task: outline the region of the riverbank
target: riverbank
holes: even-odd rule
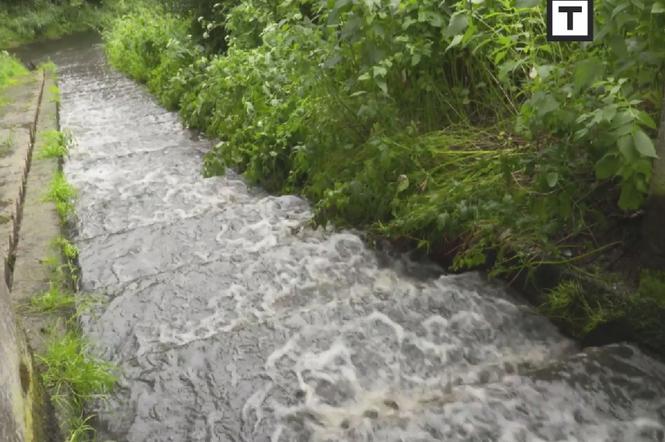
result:
[[[0,439],[10,441],[48,440],[45,436],[49,425],[48,402],[36,374],[36,364],[23,328],[19,323],[17,312],[9,289],[12,283],[20,221],[22,217],[22,206],[27,169],[27,159],[30,154],[43,83],[43,75],[30,75],[18,62],[0,53],[0,169],[2,178],[0,182],[0,328],[3,338],[0,346]]]
[[[31,0],[29,1],[16,2],[8,1],[0,5],[0,49],[9,49],[28,43],[54,39],[77,32],[98,28],[105,17],[105,10],[101,7],[100,2],[76,1],[55,2],[48,0]]]
[[[59,94],[53,65],[42,65],[34,72],[28,72],[18,61],[7,55],[0,54],[0,166],[3,178],[0,182],[0,238],[9,240],[0,244],[2,262],[0,288],[0,328],[4,329],[0,357],[3,361],[0,381],[0,439],[13,442],[69,441],[74,442],[88,440],[93,431],[83,403],[105,393],[113,382],[110,366],[89,356],[86,343],[79,336],[77,318],[85,299],[75,295],[77,277],[76,250],[63,235],[67,224],[65,208],[71,206],[72,193],[63,192],[66,186],[59,171],[62,159],[67,151],[66,139],[58,128],[58,112]]]
[[[144,9],[117,20],[106,34],[108,56],[115,66],[146,85],[166,106],[178,109],[186,123],[222,140],[206,159],[205,172],[211,176],[231,167],[273,192],[294,192],[307,196],[316,206],[316,222],[356,226],[409,248],[416,246],[454,271],[480,268],[517,286],[566,333],[593,345],[627,339],[661,355],[665,354],[665,336],[659,324],[665,313],[665,284],[662,270],[642,270],[639,260],[641,207],[646,195],[659,104],[656,84],[645,81],[630,84],[607,77],[618,57],[608,48],[597,48],[593,53],[575,53],[560,45],[553,54],[545,42],[535,39],[529,61],[518,50],[520,42],[497,48],[492,32],[471,26],[483,10],[437,15],[427,1],[411,9],[380,12],[356,5],[316,11],[288,7],[277,11],[255,11],[242,1],[233,6],[193,20],[166,12]],[[514,22],[528,19],[531,37],[544,31],[540,9],[501,7],[492,29],[511,34]],[[600,136],[626,130],[634,137],[617,147],[616,138]],[[602,72],[584,60],[599,56]],[[259,14],[249,26],[245,14]],[[335,22],[330,29],[318,25]]]

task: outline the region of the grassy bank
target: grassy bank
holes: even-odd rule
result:
[[[115,21],[105,37],[111,63],[146,85],[167,106],[178,110],[187,123],[223,140],[205,159],[205,173],[216,174],[231,166],[273,192],[297,192],[315,202],[317,222],[357,226],[409,247],[417,246],[457,272],[478,267],[527,289],[533,301],[568,333],[579,338],[628,338],[665,355],[665,334],[657,324],[665,312],[662,271],[643,271],[635,258],[640,237],[639,218],[648,192],[663,82],[665,9],[656,1],[627,5],[606,0],[598,6],[598,26],[607,44],[553,44],[545,41],[544,9],[532,2],[477,2],[443,6],[432,0],[415,2],[309,1],[274,3],[238,0],[222,3],[198,1],[177,9],[155,2]]]
[[[27,70],[18,60],[11,56],[6,52],[0,50],[0,92],[17,81],[27,73]],[[2,99],[0,96],[0,107],[2,104]]]
[[[63,1],[43,0],[37,0],[21,1],[12,0],[0,3],[0,47],[4,49],[39,40],[52,39],[79,31],[90,29],[98,25],[102,16],[100,13],[99,2],[92,2],[81,0],[67,0]]]
[[[102,398],[110,392],[116,381],[112,365],[93,356],[86,341],[81,335],[78,320],[80,313],[88,304],[77,291],[79,278],[78,248],[61,235],[54,239],[52,245],[52,254],[43,261],[50,269],[49,290],[34,296],[30,302],[30,309],[53,318],[53,324],[45,352],[36,356],[40,363],[43,382],[50,394],[66,440],[72,442],[93,441],[95,432],[90,422],[93,417],[86,409],[86,404],[92,400]],[[43,197],[45,201],[55,205],[63,230],[67,228],[74,215],[75,190],[66,180],[62,172],[56,172]],[[34,161],[57,160],[61,163],[68,151],[68,137],[57,129],[40,133]],[[56,99],[59,95],[52,90],[50,100]]]

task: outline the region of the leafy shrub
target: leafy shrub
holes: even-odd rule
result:
[[[99,18],[97,7],[101,1],[67,0],[60,1],[46,0],[30,0],[26,1],[3,1],[0,5],[0,49],[42,38],[53,38],[74,32],[90,28],[97,24]]]
[[[147,83],[151,90],[159,96],[169,106],[174,107],[178,104],[178,100],[184,89],[177,89],[178,79],[176,77],[180,68],[192,62],[198,51],[191,44],[187,44],[190,38],[187,33],[187,26],[176,17],[163,11],[156,11],[145,9],[140,9],[134,15],[121,18],[115,22],[113,29],[107,35],[107,51],[110,61],[117,64],[122,63],[124,71],[139,81]],[[173,93],[167,85],[181,92]]]
[[[662,37],[653,34],[665,18],[654,0],[628,7],[610,0],[599,7],[601,32],[612,35],[607,46],[599,42],[580,50],[578,45],[547,44],[542,7],[505,0],[443,4],[435,0],[397,2],[350,0],[332,2],[243,0],[217,3],[202,1],[179,10],[184,16],[146,8],[118,20],[105,38],[112,63],[145,83],[169,106],[178,106],[186,122],[222,140],[204,161],[207,174],[218,173],[229,165],[271,190],[303,192],[316,202],[318,220],[374,227],[376,231],[455,254],[454,267],[459,269],[490,264],[497,274],[510,274],[548,263],[573,264],[606,247],[597,239],[608,231],[608,217],[640,207],[648,190],[659,89],[655,81],[664,65]],[[192,18],[202,32],[190,38]]]

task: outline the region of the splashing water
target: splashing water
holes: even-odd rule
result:
[[[162,110],[143,89],[106,66],[100,46],[69,41],[51,55],[60,66],[62,96],[61,121],[78,141],[65,165],[66,176],[79,189],[77,245],[81,248],[82,288],[101,299],[83,318],[83,330],[103,356],[119,364],[121,382],[109,400],[94,404],[102,435],[121,441],[662,441],[665,437],[665,367],[633,347],[618,345],[581,352],[528,306],[477,274],[443,275],[435,265],[412,262],[408,257],[370,250],[356,232],[313,230],[307,225],[312,213],[306,201],[294,196],[273,197],[251,187],[233,173],[205,180],[200,174],[202,155],[211,143],[184,129],[175,114]]]

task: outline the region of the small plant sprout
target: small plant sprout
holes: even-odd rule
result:
[[[41,134],[43,141],[42,146],[37,155],[38,159],[53,158],[62,159],[68,154],[69,136],[62,132],[55,130],[50,130]]]
[[[31,299],[31,306],[35,309],[42,312],[51,312],[61,310],[74,308],[75,304],[75,299],[74,295],[65,292],[60,289],[57,284],[51,284],[50,289],[46,292]]]
[[[60,235],[54,242],[56,247],[58,247],[62,254],[65,258],[72,261],[77,259],[79,253],[79,249],[72,243],[66,238]]]
[[[52,180],[45,199],[54,203],[59,216],[62,222],[67,222],[74,212],[74,200],[76,196],[76,190],[67,181],[62,172],[58,172]]]

